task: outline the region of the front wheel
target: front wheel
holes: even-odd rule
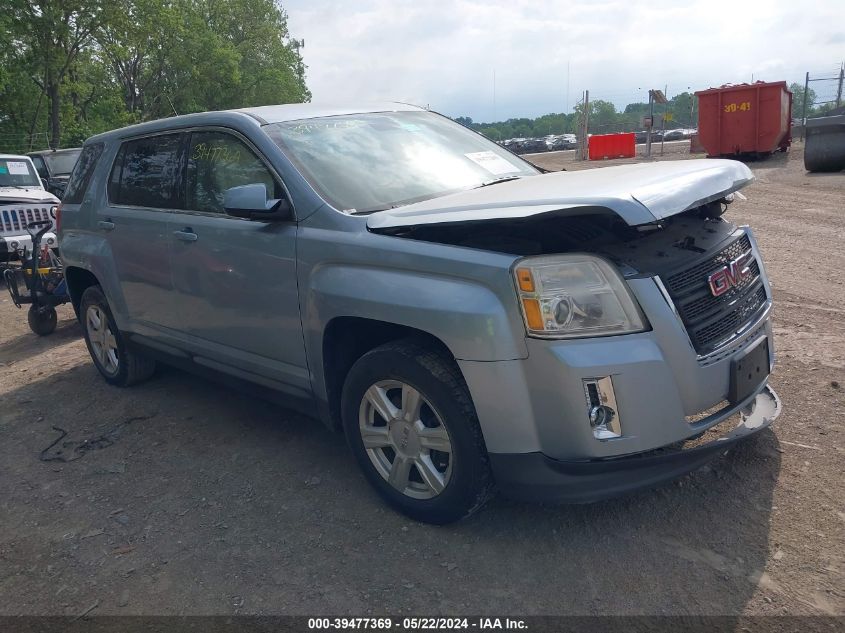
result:
[[[464,381],[453,361],[414,342],[398,342],[380,346],[361,357],[350,370],[343,389],[342,410],[345,433],[357,460],[369,481],[390,505],[414,519],[435,524],[445,524],[468,516],[481,507],[491,495],[492,482],[487,455],[476,414]]]
[[[80,304],[80,314],[82,318],[85,342],[96,367],[105,380],[110,384],[125,387],[147,379],[155,372],[155,361],[138,354],[127,346],[122,334],[117,327],[105,297],[99,286],[91,286],[83,293]]]

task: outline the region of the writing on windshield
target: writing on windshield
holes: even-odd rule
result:
[[[0,159],[0,187],[40,187],[40,180],[37,175],[29,160],[9,158],[7,159]]]

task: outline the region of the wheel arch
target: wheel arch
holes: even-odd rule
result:
[[[100,285],[100,282],[92,272],[83,268],[74,266],[65,267],[64,273],[68,291],[74,311],[78,320],[80,317],[80,305],[82,296],[86,289],[91,286]]]
[[[349,371],[356,361],[369,351],[386,343],[402,340],[408,340],[436,352],[453,363],[459,374],[459,368],[452,353],[443,341],[429,332],[408,326],[367,318],[347,316],[338,316],[328,322],[323,333],[321,350],[322,364],[322,373],[325,385],[325,401],[321,401],[321,417],[332,429],[341,430],[341,395],[345,381]]]

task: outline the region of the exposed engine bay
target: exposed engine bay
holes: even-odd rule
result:
[[[736,225],[721,218],[727,206],[727,200],[720,200],[652,224],[630,226],[614,213],[601,211],[562,217],[548,214],[522,219],[491,220],[474,223],[412,226],[392,231],[393,235],[414,239],[524,256],[574,252],[588,252],[605,256],[616,264],[624,275],[658,273],[684,266],[716,248],[735,231]]]

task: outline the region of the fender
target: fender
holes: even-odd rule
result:
[[[88,271],[96,277],[100,284],[112,310],[113,315],[120,329],[126,329],[127,325],[126,317],[127,311],[116,270],[113,264],[114,258],[110,247],[106,239],[95,233],[66,230],[62,232],[61,245],[65,269],[75,267]],[[80,298],[72,296],[75,302]],[[73,290],[68,288],[72,295]]]
[[[301,300],[303,327],[314,389],[318,395],[325,395],[322,351],[323,335],[326,324],[336,317],[359,317],[410,327],[430,334],[443,342],[458,360],[491,361],[520,359],[528,357],[521,321],[517,323],[509,315],[507,308],[493,290],[470,280],[408,270],[377,268],[363,265],[327,264],[313,269],[307,287],[307,293]]]

